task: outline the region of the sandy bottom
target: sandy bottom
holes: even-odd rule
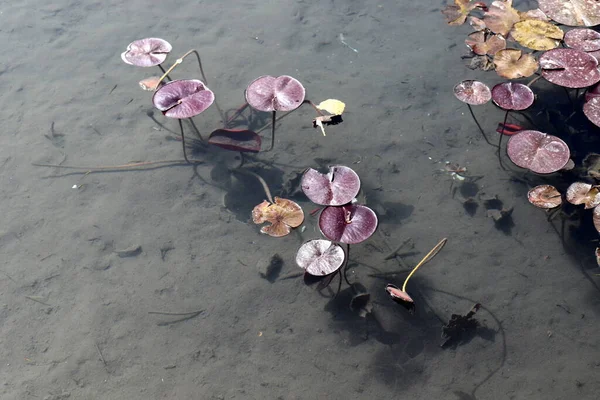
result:
[[[114,399],[557,399],[595,399],[600,388],[596,339],[599,307],[598,272],[591,254],[570,253],[543,212],[527,204],[528,183],[516,169],[500,170],[494,149],[483,141],[465,106],[454,98],[451,87],[466,78],[498,82],[496,75],[468,71],[460,58],[467,27],[447,28],[439,11],[445,3],[425,1],[234,1],[230,2],[152,1],[22,1],[0,5],[0,31],[4,57],[0,61],[1,115],[0,160],[0,396],[3,400]],[[32,162],[92,167],[182,158],[177,124],[152,108],[151,93],[140,90],[137,82],[160,71],[125,65],[119,57],[131,40],[161,36],[175,47],[165,66],[193,47],[201,53],[209,85],[224,110],[241,106],[246,85],[260,75],[292,75],[305,85],[308,98],[316,102],[335,97],[347,103],[344,124],[329,127],[326,138],[310,125],[314,113],[308,106],[280,122],[274,151],[262,154],[248,167],[265,178],[275,195],[285,194],[300,203],[307,215],[303,231],[278,239],[262,235],[250,219],[250,210],[265,197],[253,177],[229,174],[236,153],[198,146],[191,154],[203,164],[98,173],[34,166]],[[351,293],[346,284],[334,299],[337,281],[320,293],[296,276],[295,254],[302,241],[320,237],[310,201],[293,185],[306,167],[322,168],[333,163],[351,166],[362,179],[361,200],[378,212],[380,228],[368,242],[352,246],[349,279],[362,284],[371,294],[374,312],[365,320],[348,309]],[[407,271],[443,237],[449,238],[445,248],[411,280],[408,290],[418,303],[414,316],[390,300],[384,290],[386,283],[401,285]],[[465,314],[476,303],[483,304],[476,316],[481,328],[459,345],[440,349],[442,324],[454,313]],[[489,105],[474,110],[491,136],[503,114]],[[194,120],[204,136],[220,125],[215,106]],[[440,171],[447,160],[466,167],[472,179],[465,184]],[[487,208],[514,208],[510,221],[499,227],[487,215]],[[192,58],[172,73],[174,78],[200,78]],[[259,274],[275,253],[284,263],[268,280]],[[400,257],[386,257],[409,237],[415,247]],[[251,122],[257,130],[270,116],[254,113]],[[468,213],[461,201],[472,196],[477,206]],[[153,312],[194,313],[191,318]],[[492,206],[483,201],[495,195],[501,201]],[[566,230],[565,243],[576,243]]]

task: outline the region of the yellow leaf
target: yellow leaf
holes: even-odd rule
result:
[[[322,102],[318,105],[317,106],[318,109],[326,111],[331,114],[334,115],[341,115],[343,112],[345,108],[345,103],[335,99],[329,99]]]
[[[564,36],[564,32],[557,26],[549,22],[538,20],[530,19],[516,23],[511,32],[512,37],[520,44],[525,47],[535,50],[539,50],[543,51],[553,49],[557,47]]]

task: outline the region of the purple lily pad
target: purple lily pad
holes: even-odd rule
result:
[[[293,77],[287,76],[283,76],[275,77],[266,75],[258,78],[251,82],[247,88],[245,93],[246,99],[249,105],[258,110],[267,112],[276,111],[292,111],[299,107],[303,102],[305,98],[305,89],[301,83]]]
[[[587,118],[595,125],[600,127],[600,97],[595,97],[591,98],[583,105],[583,111]]]
[[[259,153],[261,146],[261,137],[253,131],[249,130],[227,129],[217,129],[210,134],[208,141],[211,144],[227,150],[242,152],[248,152]]]
[[[534,96],[533,91],[527,86],[521,83],[505,82],[494,86],[491,92],[492,94],[492,101],[504,110],[524,110],[533,104]]]
[[[454,95],[461,101],[471,105],[481,105],[489,102],[492,97],[491,92],[488,86],[482,82],[473,80],[465,80],[454,86]]]
[[[301,183],[302,190],[313,203],[321,205],[334,206],[344,205],[352,201],[356,196],[360,189],[360,179],[356,173],[351,168],[344,166],[339,165],[335,166],[331,166],[327,174],[320,174],[317,170],[310,168],[304,173]]]
[[[600,72],[598,69],[598,61],[591,55],[575,49],[560,48],[547,51],[540,56],[539,60],[542,76],[550,82],[562,86],[572,88],[581,88],[590,86],[600,81]]]
[[[296,263],[309,274],[315,276],[325,276],[333,273],[341,267],[345,260],[345,254],[343,249],[337,244],[335,244],[328,240],[318,239],[306,241],[299,249],[296,256]]]
[[[334,207],[326,207],[321,213],[319,219],[319,226],[322,233],[328,239],[339,242],[349,244],[354,244],[362,242],[370,237],[376,231],[378,220],[374,211],[367,207],[362,205],[349,205]]]
[[[159,38],[147,38],[143,39],[137,40],[128,45],[126,51],[121,54],[121,58],[125,63],[141,67],[150,67],[158,65],[165,61],[166,58],[172,49],[171,44],[164,40]]]
[[[538,0],[538,7],[549,17],[553,20],[559,23],[570,26],[594,26],[600,24],[600,4],[595,0]]]
[[[557,137],[533,130],[524,130],[513,135],[509,140],[507,146],[507,152],[509,157],[513,163],[520,167],[528,169],[536,173],[545,174],[552,173],[562,169],[568,163],[570,155],[569,149],[566,143]]]
[[[600,50],[600,33],[588,28],[581,28],[579,29],[573,29],[567,32],[564,36],[564,40],[565,44],[574,49],[589,52]]]
[[[155,107],[161,111],[167,117],[180,119],[193,117],[205,111],[214,101],[215,97],[213,92],[209,89],[199,80],[176,80],[168,83],[163,86],[154,93],[152,100]]]

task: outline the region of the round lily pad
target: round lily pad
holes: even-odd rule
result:
[[[251,82],[247,88],[245,93],[246,99],[249,105],[258,110],[267,112],[276,111],[292,111],[299,107],[303,102],[305,98],[305,89],[299,81],[290,76],[283,76],[275,77],[266,75],[258,78]]]
[[[141,67],[149,67],[158,65],[165,61],[166,57],[172,49],[171,44],[164,40],[159,38],[147,38],[143,39],[137,40],[128,45],[126,51],[121,54],[121,58],[125,63]]]
[[[509,140],[507,146],[507,152],[509,157],[513,163],[520,167],[528,169],[536,173],[545,174],[555,172],[561,169],[568,163],[570,155],[569,149],[566,143],[557,137],[533,130],[525,130],[512,135]]]
[[[343,249],[339,245],[335,244],[328,240],[318,239],[310,240],[302,245],[298,251],[296,257],[296,262],[301,268],[305,269],[308,274],[315,276],[323,276],[328,275],[338,270],[342,265],[345,259],[345,254]]]
[[[304,173],[301,183],[302,190],[311,201],[320,205],[337,206],[346,204],[352,201],[356,196],[360,189],[360,179],[356,173],[351,168],[344,166],[339,165],[335,166],[331,166],[327,174],[320,174],[317,170],[310,168]]]
[[[474,80],[465,80],[454,86],[454,96],[461,101],[471,105],[481,105],[490,101],[491,97],[491,92],[488,86],[482,82]]]
[[[594,26],[600,24],[600,3],[596,0],[538,0],[538,7],[549,17],[553,20],[559,23],[570,26]]]
[[[579,50],[563,48],[548,51],[540,56],[539,61],[543,77],[552,83],[562,86],[572,88],[581,88],[590,86],[600,81],[600,72],[598,69],[598,62],[595,57]]]
[[[378,220],[374,211],[367,207],[362,205],[344,205],[346,206],[335,207],[331,206],[324,209],[321,213],[319,219],[319,227],[323,235],[327,238],[334,241],[350,244],[354,244],[362,242],[370,237],[376,231]]]
[[[521,83],[509,82],[504,82],[494,86],[492,90],[492,99],[497,105],[505,110],[524,110],[533,104],[534,98],[534,93],[529,87]]]
[[[577,29],[573,29],[569,31],[565,34],[564,39],[565,44],[574,49],[583,51],[587,52],[591,52],[600,50],[600,33],[591,29],[585,28],[581,28]]]
[[[545,209],[549,209],[554,208],[562,204],[562,197],[560,193],[554,186],[550,185],[538,185],[530,190],[528,193],[528,199],[530,203],[537,207]]]
[[[193,117],[205,111],[214,101],[215,97],[213,92],[209,89],[199,80],[176,80],[168,83],[159,88],[154,94],[152,100],[155,107],[161,111],[167,117],[180,119]]]

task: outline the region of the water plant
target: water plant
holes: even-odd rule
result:
[[[378,226],[378,219],[374,211],[366,206],[357,204],[355,198],[360,189],[360,178],[350,167],[339,165],[330,166],[328,173],[321,173],[311,167],[304,172],[301,182],[302,189],[309,199],[317,204],[325,206],[320,212],[319,219],[319,227],[322,235],[327,239],[319,242],[309,241],[302,246],[297,254],[297,262],[300,267],[304,268],[307,274],[325,277],[321,287],[327,287],[334,277],[339,274],[338,294],[341,288],[342,277],[351,288],[352,286],[347,276],[347,269],[350,253],[350,245],[360,243],[372,236]],[[319,273],[312,273],[316,270],[308,267],[314,263],[307,263],[306,249],[313,249],[318,243],[321,248],[334,249],[336,255],[341,250],[344,256],[342,264],[338,264],[339,257],[332,258],[330,257],[318,258],[327,253],[323,250],[311,253],[314,260],[331,260],[327,268],[318,269]],[[339,244],[345,244],[345,250]],[[362,297],[365,293],[359,293]]]
[[[338,107],[343,103],[333,99],[322,102],[319,107],[306,98],[306,91],[301,82],[290,76],[284,75],[277,77],[266,75],[254,79],[245,90],[245,103],[230,116],[228,112],[223,112],[217,101],[214,93],[209,88],[199,52],[194,49],[188,51],[165,70],[162,65],[173,48],[167,41],[157,38],[147,38],[134,41],[127,46],[127,50],[121,54],[122,60],[128,64],[143,67],[158,66],[163,74],[159,77],[150,77],[139,82],[143,89],[155,91],[152,98],[153,105],[167,117],[177,119],[179,125],[184,157],[187,163],[194,163],[199,161],[189,159],[186,152],[185,136],[182,119],[188,119],[200,141],[205,141],[192,118],[202,113],[214,103],[220,114],[222,127],[212,131],[207,143],[224,149],[243,153],[248,152],[270,151],[274,149],[276,123],[304,104],[310,104],[317,114],[313,122],[314,127],[320,126],[324,133],[323,125],[332,125],[342,122],[343,107]],[[240,129],[230,125],[249,107],[260,112],[271,112],[271,122],[256,131],[247,127]],[[202,80],[194,79],[171,80],[170,74],[191,54],[195,55]],[[259,133],[268,127],[272,128],[270,146],[266,149],[261,149],[262,142]],[[335,109],[339,114],[323,113],[332,107],[332,103],[339,106]],[[286,113],[278,118],[277,111]]]
[[[448,241],[444,238],[431,249],[411,271],[405,280],[401,288],[399,288],[392,284],[387,284],[385,290],[394,301],[407,309],[410,313],[414,313],[415,306],[414,301],[411,296],[407,293],[406,288],[410,279],[418,269],[435,257]]]

